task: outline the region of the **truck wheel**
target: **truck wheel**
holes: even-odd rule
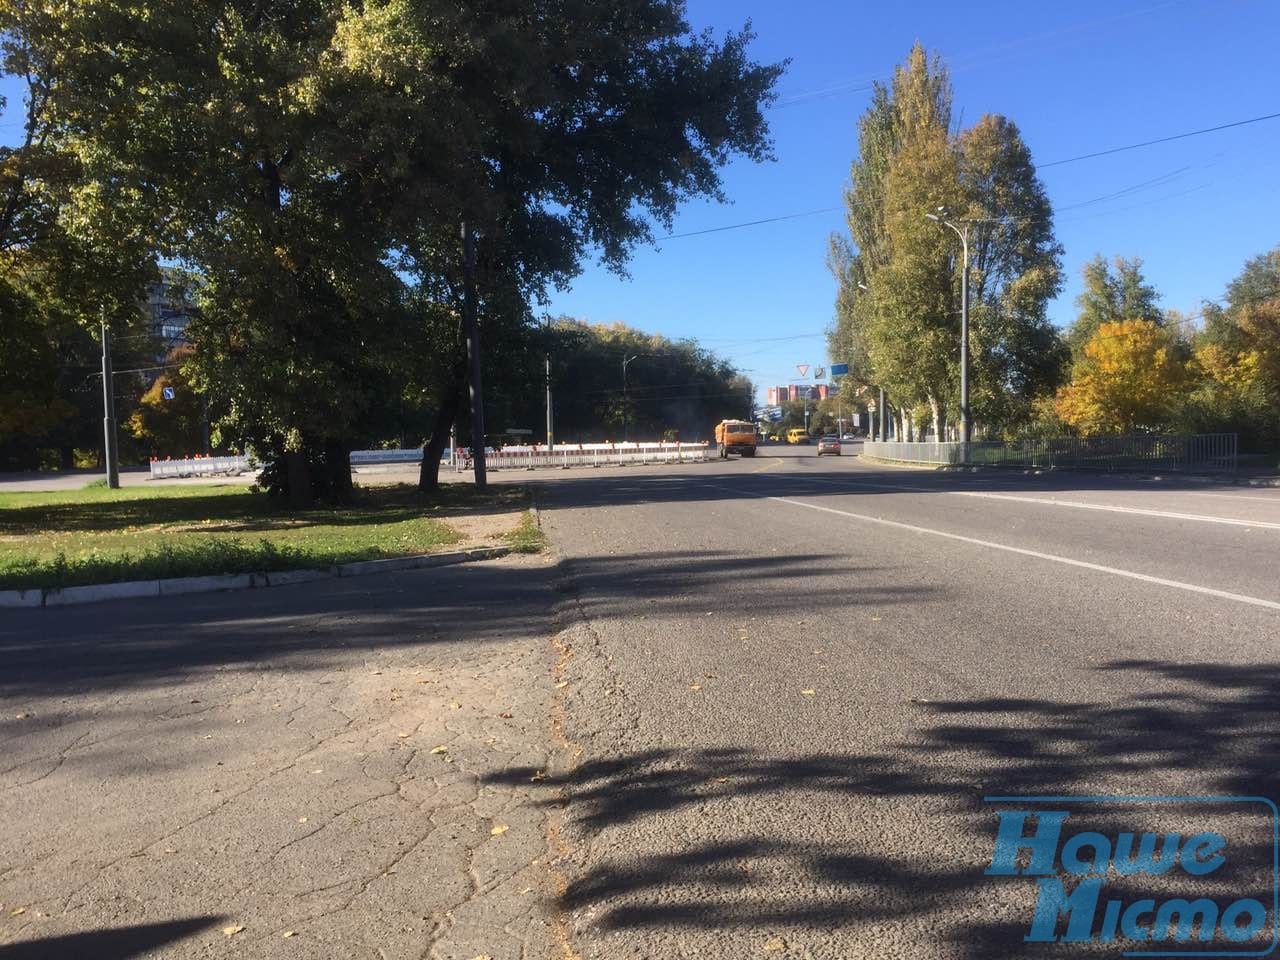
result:
[[[743,456],[748,457],[754,457],[756,451],[752,448],[743,451]]]

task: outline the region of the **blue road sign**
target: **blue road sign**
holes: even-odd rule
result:
[[[830,373],[832,377],[836,376],[847,375],[849,372],[849,365],[846,363],[835,363],[830,366]]]
[[[175,397],[175,388],[168,386],[162,388],[162,396],[164,400],[173,400]]]

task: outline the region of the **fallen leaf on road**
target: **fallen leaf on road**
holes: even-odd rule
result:
[[[716,783],[721,783],[721,784],[729,782],[729,777],[716,777],[715,780]]]
[[[297,822],[300,823],[304,823],[308,822],[308,817],[304,816],[303,817],[299,817]]]
[[[25,913],[25,907],[19,907],[11,911],[11,916],[17,916],[21,915]]]
[[[499,716],[504,719],[509,719],[513,718],[513,714],[510,712],[502,712]]]
[[[562,689],[568,685],[568,681],[562,681],[555,684],[555,689]]]
[[[410,736],[410,733],[406,732],[402,732],[398,734],[399,739],[400,738],[406,738]]]
[[[295,936],[295,932],[291,930],[283,932],[282,937],[285,938],[291,938]]]
[[[226,937],[232,937],[245,929],[243,925],[223,927],[222,931]]]
[[[323,768],[317,768],[312,770],[313,775],[314,774],[320,774],[324,773]]]
[[[815,696],[815,690],[811,689],[806,689],[801,691],[802,695],[807,696]]]
[[[881,621],[882,618],[878,616],[873,616],[872,618],[873,622],[877,622]]]
[[[478,955],[470,959],[473,960],[493,960],[492,955]]]
[[[782,952],[786,950],[786,943],[780,938],[772,938],[765,943],[763,949],[767,952]]]
[[[498,836],[508,831],[508,825],[496,825],[491,830],[491,835]]]
[[[530,777],[530,782],[541,782],[547,778],[545,771],[539,770]]]
[[[689,686],[692,691],[699,691],[702,689],[702,685],[698,683],[694,683]]]
[[[433,748],[430,752],[432,754],[442,754],[447,753],[448,747],[444,745],[440,745]]]
[[[454,701],[449,703],[449,708],[455,710],[460,709],[461,705],[459,702]]]
[[[25,713],[20,713],[15,715],[15,720],[23,720],[28,718],[30,714],[23,712]]]

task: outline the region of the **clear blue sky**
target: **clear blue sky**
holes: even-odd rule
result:
[[[917,39],[944,56],[952,70],[956,112],[967,126],[986,112],[1002,113],[1018,124],[1038,163],[1280,111],[1280,4],[1273,0],[1084,0],[1055,4],[1016,0],[964,4],[940,0],[870,3],[751,0],[690,0],[692,26],[724,33],[751,18],[758,36],[753,51],[759,60],[792,59],[771,117],[778,161],[763,165],[736,163],[724,171],[729,205],[697,203],[680,212],[677,233],[838,206],[856,144],[855,124],[867,104],[867,82],[887,77]],[[1193,312],[1203,298],[1217,298],[1247,258],[1280,244],[1280,119],[1223,132],[1048,169],[1041,174],[1056,208],[1094,199],[1158,177],[1161,181],[1116,198],[1061,212],[1056,221],[1068,283],[1050,312],[1058,325],[1070,322],[1082,264],[1096,253],[1142,257],[1165,306]],[[636,251],[626,280],[593,265],[568,290],[554,295],[550,310],[596,321],[619,321],[674,337],[692,337],[733,360],[763,388],[796,378],[795,363],[826,364],[824,328],[831,322],[834,285],[823,264],[828,235],[843,228],[842,214],[836,211],[775,223],[668,241]],[[0,142],[12,142],[20,132],[13,84],[2,86],[12,101],[0,120]]]
[[[674,229],[680,233],[839,205],[856,145],[855,123],[869,101],[863,81],[887,77],[917,39],[943,56],[952,69],[956,110],[967,127],[985,113],[1003,113],[1018,125],[1038,163],[1280,111],[1280,4],[1272,0],[1085,0],[1055,4],[1013,0],[965,4],[935,0],[881,3],[690,0],[690,22],[722,32],[753,20],[756,58],[793,60],[770,116],[778,161],[763,166],[735,163],[724,172],[731,205],[697,204],[682,210]],[[1247,258],[1280,244],[1280,118],[1250,126],[1044,170],[1041,175],[1055,208],[1099,197],[1168,174],[1168,179],[1118,198],[1059,213],[1056,224],[1068,282],[1049,314],[1061,326],[1073,319],[1081,265],[1095,254],[1140,256],[1166,307],[1195,311],[1203,298],[1217,298]],[[626,281],[594,266],[552,301],[552,310],[600,322],[617,320],[674,337],[694,337],[748,369],[759,389],[796,378],[795,363],[826,363],[824,328],[832,321],[834,284],[823,264],[828,235],[844,228],[841,212],[675,240],[637,251]]]

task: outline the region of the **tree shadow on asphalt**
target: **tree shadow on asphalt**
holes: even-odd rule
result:
[[[193,671],[231,666],[255,670],[285,667],[302,672],[323,670],[361,650],[374,651],[423,644],[430,646],[552,634],[556,587],[567,588],[566,570],[546,565],[511,566],[498,563],[334,579],[312,584],[236,592],[110,602],[68,608],[5,611],[0,638],[0,696],[71,694],[103,688],[148,687],[190,677]],[[932,592],[921,588],[852,587],[837,578],[860,570],[845,555],[743,556],[714,551],[675,551],[664,554],[624,554],[572,561],[573,584],[589,586],[592,605],[600,611],[634,612],[637,603],[660,599],[666,613],[704,615],[708,594],[728,581],[753,593],[753,612],[764,614],[809,609],[815,596],[775,588],[797,576],[837,576],[830,590],[842,603],[905,604]]]
[[[596,472],[534,481],[540,503],[553,507],[580,508],[652,503],[710,503],[767,497],[833,496],[851,492],[859,495],[947,493],[958,490],[1042,494],[1100,491],[1121,492],[1213,492],[1221,485],[1174,478],[1157,481],[1119,478],[1101,474],[1060,472],[1026,473],[1008,471],[956,472],[895,468],[863,463],[855,470],[804,457],[787,459],[792,470],[781,472],[723,469],[669,474],[660,472],[616,474]],[[1258,498],[1266,498],[1266,492],[1256,491]],[[1228,490],[1239,492],[1240,488],[1225,485]]]
[[[210,915],[171,921],[45,937],[0,946],[0,960],[55,960],[72,957],[87,957],[96,960],[128,960],[191,937],[223,920],[223,917]]]
[[[983,876],[993,851],[997,814],[985,796],[1184,796],[1277,797],[1280,793],[1280,665],[1189,664],[1117,659],[1098,668],[1100,695],[1120,694],[1091,704],[1039,699],[982,698],[919,704],[920,722],[907,741],[875,754],[769,755],[755,749],[652,749],[591,761],[539,783],[546,806],[563,807],[571,830],[587,841],[607,834],[602,856],[572,875],[557,904],[602,932],[656,930],[756,931],[783,928],[820,937],[845,928],[891,929],[939,947],[932,955],[961,957],[1117,955],[1120,944],[1027,944],[1035,887],[1032,878]],[[1273,898],[1271,816],[1263,804],[1064,804],[1076,829],[1096,829],[1107,835],[1146,829],[1170,832],[1176,816],[1227,836],[1230,869],[1199,881],[1222,904],[1247,896],[1269,905]],[[1160,879],[1111,875],[1107,891],[1127,902],[1159,894]],[[876,843],[894,823],[907,823],[918,843]],[[514,768],[491,778],[500,783],[526,782],[536,772]]]

